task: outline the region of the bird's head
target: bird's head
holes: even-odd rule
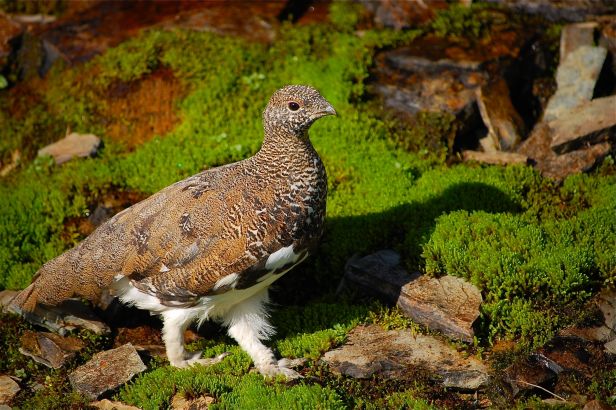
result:
[[[288,85],[276,91],[272,96],[263,114],[264,124],[265,128],[274,132],[281,131],[295,135],[304,135],[315,120],[328,115],[336,115],[336,111],[328,101],[315,89],[309,86],[297,85]]]

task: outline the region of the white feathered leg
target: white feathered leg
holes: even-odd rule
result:
[[[268,321],[267,305],[268,301],[268,291],[265,289],[232,307],[223,317],[223,322],[228,328],[228,334],[235,339],[238,343],[251,357],[257,370],[265,376],[271,377],[281,374],[290,379],[302,377],[298,373],[286,366],[290,361],[286,359],[277,361],[271,349],[264,345],[261,341],[272,335],[275,331]]]
[[[166,351],[168,359],[171,365],[175,367],[184,368],[195,364],[208,365],[214,364],[219,362],[229,353],[224,353],[214,358],[201,358],[202,351],[194,352],[186,352],[184,342],[184,333],[189,324],[194,320],[194,314],[186,309],[173,309],[162,312],[164,325],[162,337],[166,347]]]

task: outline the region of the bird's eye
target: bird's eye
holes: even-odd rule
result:
[[[300,106],[297,102],[292,101],[290,102],[289,102],[288,106],[291,111],[295,111],[299,110]]]

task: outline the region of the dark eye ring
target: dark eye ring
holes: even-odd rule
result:
[[[297,102],[292,101],[290,102],[289,102],[288,106],[291,111],[295,111],[299,110],[300,106]]]

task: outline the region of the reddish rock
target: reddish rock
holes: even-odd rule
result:
[[[64,337],[53,333],[26,331],[21,338],[19,351],[23,354],[30,357],[37,362],[51,368],[58,369],[62,367],[80,351],[85,347],[85,343],[81,340],[75,337]]]

